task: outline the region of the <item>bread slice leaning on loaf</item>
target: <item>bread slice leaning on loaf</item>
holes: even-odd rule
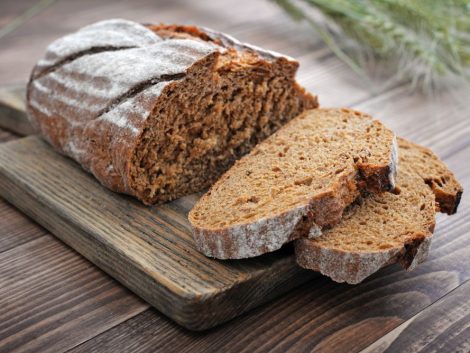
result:
[[[229,36],[208,29],[190,26],[160,25],[142,25],[131,21],[116,19],[96,23],[55,41],[48,48],[44,59],[40,60],[34,69],[27,90],[27,109],[32,123],[55,148],[78,162],[104,185],[112,190],[132,195],[147,204],[170,200],[208,187],[243,154],[304,110],[317,107],[317,99],[298,85],[295,80],[298,62],[286,56],[241,43]]]
[[[252,257],[279,249],[284,244],[301,236],[317,235],[323,227],[336,224],[341,218],[344,208],[354,201],[362,190],[380,192],[393,189],[396,169],[396,142],[394,134],[378,121],[365,114],[347,109],[316,109],[303,113],[256,147],[252,152],[240,160],[214,184],[211,188],[196,204],[188,216],[198,249],[207,256],[223,259],[232,259]]]
[[[368,196],[348,208],[339,224],[325,232],[316,239],[300,239],[295,242],[296,261],[300,266],[320,272],[338,282],[358,283],[388,264],[399,263],[406,269],[412,269],[427,257],[435,224],[435,214],[437,210],[451,214],[456,212],[463,189],[449,170],[430,150],[399,138],[399,171],[397,179],[397,188],[395,192]]]

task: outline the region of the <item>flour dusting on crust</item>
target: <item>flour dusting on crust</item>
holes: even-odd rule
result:
[[[263,219],[253,223],[246,224],[242,224],[226,231],[222,234],[214,234],[214,236],[208,236],[206,231],[200,231],[196,228],[193,228],[193,233],[197,248],[207,256],[222,259],[237,259],[253,257],[280,249],[284,244],[291,240],[292,235],[296,227],[308,211],[307,207],[303,206],[278,217],[267,219]]]
[[[202,73],[214,74],[213,69],[220,55],[229,50],[218,42],[206,41],[197,36],[160,36],[154,26],[148,26],[122,19],[112,19],[92,24],[59,39],[50,44],[43,59],[38,62],[32,73],[27,92],[27,109],[32,125],[58,150],[76,160],[103,184],[113,190],[137,196],[135,188],[130,186],[130,166],[132,157],[154,109],[180,85],[184,85],[192,76]],[[238,48],[257,52],[251,46],[236,42]],[[261,50],[258,54],[260,60],[267,54]]]
[[[113,19],[103,21],[84,27],[76,32],[61,38],[49,45],[45,58],[38,62],[38,68],[40,71],[45,70],[55,65],[61,61],[76,54],[94,49],[106,47],[142,47],[154,44],[162,39],[149,29],[142,25],[134,22],[120,19]]]

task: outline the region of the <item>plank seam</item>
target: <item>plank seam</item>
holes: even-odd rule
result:
[[[371,343],[366,347],[356,352],[359,353],[365,353],[367,349],[373,345],[385,336],[391,332],[395,330],[404,325],[408,325],[410,321],[415,320],[418,315],[419,315],[429,308],[435,305],[439,302],[443,300],[461,287],[469,282],[470,280],[466,280],[460,284],[456,287],[451,290],[428,305],[424,307],[414,315],[404,321],[400,324],[391,329],[382,335],[382,336]]]
[[[168,318],[163,314],[159,311],[151,306],[134,315],[122,321],[100,333],[83,341],[84,342],[77,343],[76,345],[72,346],[63,352],[63,353],[67,353],[72,351],[85,344],[89,341],[97,338],[105,334],[109,331],[133,319],[150,311],[157,311],[158,313],[159,314],[164,316],[166,320],[167,320],[173,324],[176,324],[172,320]]]

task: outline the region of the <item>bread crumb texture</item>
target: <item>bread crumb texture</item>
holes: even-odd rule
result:
[[[338,222],[345,207],[356,199],[361,190],[369,189],[384,191],[393,187],[395,168],[395,138],[393,133],[368,115],[348,109],[316,109],[305,112],[253,149],[251,153],[240,160],[211,187],[190,212],[189,218],[199,249],[207,255],[219,258],[237,258],[253,256],[280,248],[284,243],[306,234],[314,226],[316,232],[310,232],[312,236],[318,235],[318,229]]]
[[[294,78],[299,64],[291,58],[242,43],[231,37],[211,30],[190,26],[163,25],[145,26],[131,21],[116,19],[95,23],[52,43],[48,48],[44,59],[40,60],[33,71],[27,90],[28,111],[31,121],[47,140],[61,152],[76,160],[103,184],[112,190],[129,194],[148,204],[170,200],[206,188],[241,156],[288,121],[305,110],[317,107],[317,99],[298,85]]]
[[[295,246],[297,263],[303,267],[319,271],[339,282],[358,283],[384,266],[396,262],[400,262],[404,268],[411,269],[426,258],[435,224],[435,212],[439,210],[450,213],[455,213],[459,202],[462,188],[448,168],[430,150],[399,138],[400,169],[397,179],[397,186],[394,192],[360,198],[346,210],[342,219],[335,227],[324,231],[321,236],[311,240],[303,239],[297,240]]]

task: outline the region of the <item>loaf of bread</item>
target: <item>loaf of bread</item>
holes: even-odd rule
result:
[[[427,257],[435,224],[435,210],[452,214],[456,212],[463,189],[452,173],[430,150],[399,138],[400,170],[397,179],[397,188],[395,192],[365,197],[348,208],[339,224],[328,230],[315,239],[300,239],[295,242],[296,261],[300,266],[320,272],[338,282],[358,283],[388,264],[399,263],[406,269],[412,269]]]
[[[317,107],[317,99],[303,90],[295,81],[298,62],[286,56],[241,43],[229,36],[207,29],[189,26],[143,25],[129,21],[116,19],[96,23],[55,41],[48,48],[44,59],[40,60],[33,71],[27,89],[27,108],[31,122],[57,150],[77,161],[104,185],[112,190],[134,196],[147,204],[170,200],[208,187],[237,159],[302,111]]]
[[[356,199],[363,189],[373,193],[393,189],[396,169],[395,136],[392,132],[366,114],[346,109],[315,109],[303,113],[256,147],[225,173],[197,203],[188,215],[198,249],[207,256],[223,259],[232,259],[252,257],[278,249],[285,243],[302,236],[316,236],[322,228],[334,225],[340,220],[344,209]]]

